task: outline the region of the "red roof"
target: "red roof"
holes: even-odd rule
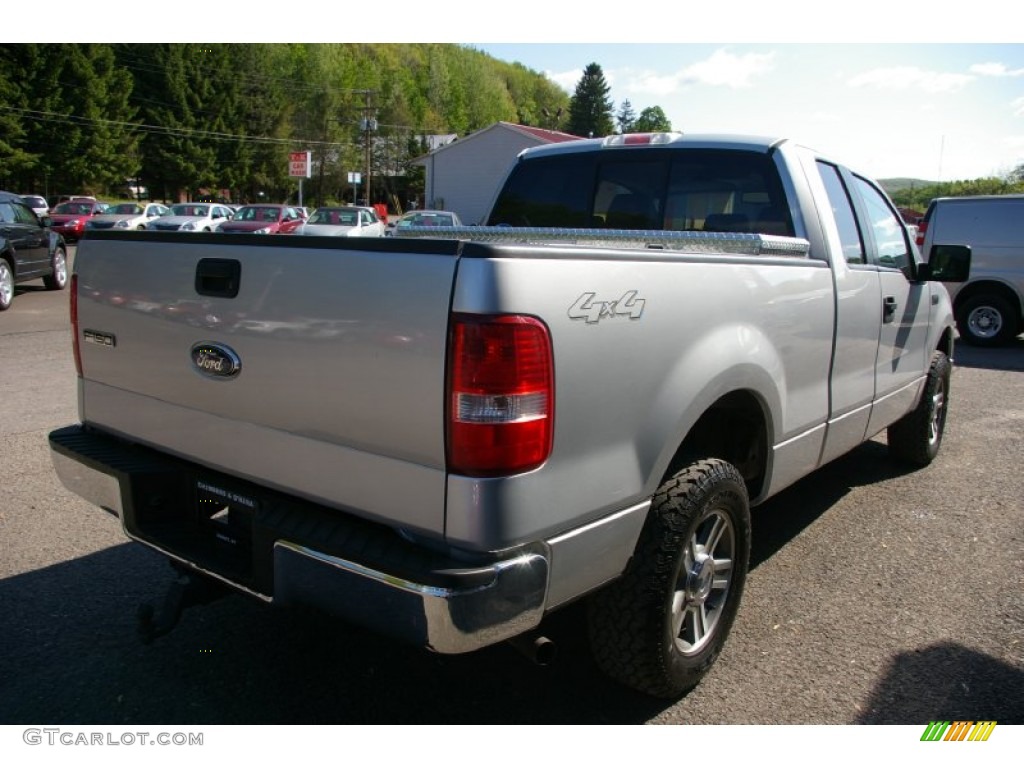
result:
[[[545,142],[554,143],[576,140],[580,139],[581,137],[559,131],[551,130],[530,126],[502,122],[502,124],[521,132],[528,134]]]

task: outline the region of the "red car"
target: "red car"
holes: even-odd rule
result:
[[[106,205],[90,200],[75,200],[59,204],[51,213],[52,230],[62,235],[66,241],[76,241],[80,239],[85,229],[86,222],[94,216],[102,213],[106,209]]]
[[[231,220],[225,222],[218,227],[217,231],[224,233],[278,234],[291,234],[305,221],[295,207],[282,205],[270,205],[262,204],[245,206],[239,209]]]

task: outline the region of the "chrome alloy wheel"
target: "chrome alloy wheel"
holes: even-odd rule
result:
[[[931,398],[931,403],[930,416],[928,430],[928,443],[933,446],[937,444],[941,438],[943,431],[946,412],[946,385],[944,380],[940,378],[936,380],[936,386]]]
[[[9,306],[12,301],[14,293],[14,277],[8,262],[4,259],[0,257],[0,308],[5,308]]]
[[[684,655],[698,654],[714,634],[728,600],[734,569],[736,538],[733,526],[727,512],[711,508],[698,523],[686,545],[672,600],[672,629],[677,649]]]
[[[54,281],[61,286],[65,286],[67,279],[67,264],[65,254],[63,250],[58,249],[55,254],[54,259]]]

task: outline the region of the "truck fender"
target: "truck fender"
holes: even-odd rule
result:
[[[751,497],[756,496],[767,478],[769,447],[775,443],[777,425],[784,423],[784,400],[780,393],[785,388],[784,367],[780,357],[766,336],[757,328],[749,325],[731,324],[715,328],[681,355],[664,380],[648,411],[638,436],[638,454],[641,466],[649,468],[645,478],[645,492],[652,493],[674,469],[685,447],[705,454],[709,445],[695,445],[694,441],[705,441],[711,437],[694,431],[702,421],[732,413],[751,423],[748,438],[761,440],[762,446],[747,446],[758,455],[757,466],[752,466],[748,459],[735,455],[721,457],[737,464],[751,488]],[[701,372],[699,378],[692,373],[697,370]]]

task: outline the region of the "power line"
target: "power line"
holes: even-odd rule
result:
[[[39,110],[32,110],[0,105],[0,111],[43,122],[51,122],[78,125],[102,125],[125,128],[145,133],[182,138],[203,138],[215,140],[245,141],[254,143],[275,144],[284,146],[311,145],[322,147],[333,147],[344,146],[346,142],[335,142],[298,138],[279,138],[247,135],[187,128],[179,128],[98,118],[83,117]]]

